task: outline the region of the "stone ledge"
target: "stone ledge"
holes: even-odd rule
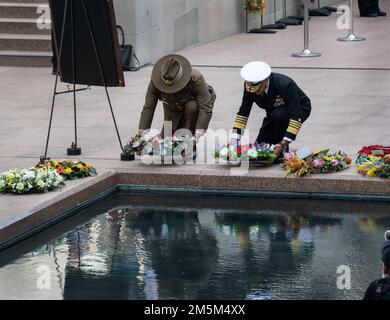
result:
[[[324,175],[320,175],[303,178],[290,177],[284,178],[280,176],[262,176],[251,171],[248,175],[241,176],[227,175],[226,171],[224,172],[219,172],[203,170],[202,171],[186,172],[180,169],[175,172],[164,172],[166,173],[151,172],[147,170],[137,169],[136,171],[130,170],[117,170],[119,184],[127,185],[148,186],[183,187],[189,187],[203,189],[220,189],[224,190],[265,191],[313,193],[328,193],[343,194],[366,195],[375,195],[390,196],[390,181],[381,179],[369,178],[353,175],[342,175],[338,174]]]
[[[236,196],[248,193],[248,196],[267,196],[291,198],[341,199],[348,200],[373,200],[390,201],[390,181],[345,175],[316,176],[307,178],[299,178],[265,177],[259,176],[252,172],[245,176],[230,176],[223,172],[201,171],[196,170],[190,171],[179,169],[174,172],[152,172],[148,169],[137,168],[133,170],[110,170],[94,178],[87,179],[77,186],[67,189],[50,199],[42,202],[27,210],[0,222],[0,249],[26,238],[32,233],[38,232],[51,224],[57,223],[72,214],[69,210],[74,209],[82,209],[92,203],[95,198],[105,193],[111,194],[116,192],[118,185],[131,186],[136,190],[167,192],[178,191],[183,193],[190,192],[201,194]]]
[[[26,234],[54,219],[60,219],[62,214],[67,210],[78,207],[90,199],[108,190],[117,184],[115,171],[110,171],[105,173],[104,173],[93,179],[86,180],[85,183],[65,191],[61,193],[53,198],[43,202],[24,212],[17,214],[13,217],[1,222],[0,223],[0,248],[5,243],[16,237],[22,237]]]

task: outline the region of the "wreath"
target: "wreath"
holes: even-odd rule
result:
[[[289,174],[293,174],[299,177],[315,174],[325,174],[339,172],[344,170],[351,165],[353,159],[341,151],[334,153],[328,149],[313,153],[303,159],[300,159],[295,152],[292,152],[284,154],[284,166],[286,173],[286,178]]]
[[[37,193],[45,193],[51,191],[64,185],[64,178],[60,175],[54,170],[49,169],[45,168],[33,168],[29,169],[14,169],[0,174],[0,192],[20,194]]]
[[[35,168],[42,168],[50,170],[53,170],[60,175],[66,180],[71,180],[88,177],[93,177],[97,175],[97,170],[88,163],[81,161],[63,160],[61,161],[45,161],[47,162],[37,164]]]
[[[264,0],[245,0],[244,3],[244,9],[251,13],[256,14],[258,14],[260,11],[262,15],[264,15],[265,7],[265,5]]]
[[[274,150],[274,147],[268,144],[263,143],[261,144],[252,144],[239,146],[235,145],[233,146],[227,145],[217,149],[213,154],[216,159],[221,159],[225,161],[241,162],[244,160],[249,160],[250,163],[257,164],[255,163],[270,165],[274,163],[277,157],[277,156]]]
[[[371,145],[373,146],[364,147],[359,151],[357,161],[356,159],[357,168],[359,173],[364,176],[371,177],[390,178],[390,147],[386,147],[381,145]]]

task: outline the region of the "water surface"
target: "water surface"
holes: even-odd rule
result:
[[[0,299],[229,299],[361,299],[369,283],[380,276],[380,252],[384,231],[390,228],[390,211],[385,204],[350,202],[313,201],[241,198],[214,198],[120,194],[81,212],[77,215],[6,251],[0,253]],[[342,265],[350,266],[353,286],[350,290],[338,290],[337,285],[337,268]],[[49,290],[46,286],[45,275],[49,275]]]

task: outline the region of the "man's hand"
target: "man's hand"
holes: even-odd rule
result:
[[[281,144],[277,144],[276,146],[275,144],[274,150],[278,158],[280,156],[283,151],[283,146]]]
[[[199,141],[202,136],[204,136],[204,132],[202,131],[196,131],[195,136],[195,142],[199,142]]]
[[[276,154],[277,154],[278,157],[287,149],[290,143],[289,141],[283,140],[283,141],[276,145],[275,145],[274,149]]]
[[[146,131],[144,130],[140,130],[142,129],[138,130],[137,135],[137,136],[144,137],[144,136],[146,133]]]
[[[282,147],[285,149],[287,149],[289,147],[290,143],[290,141],[284,140],[281,142]]]

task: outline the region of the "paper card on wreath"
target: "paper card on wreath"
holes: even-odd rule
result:
[[[302,160],[311,155],[312,153],[312,152],[309,147],[305,147],[300,149],[296,152],[297,157],[301,160]]]

